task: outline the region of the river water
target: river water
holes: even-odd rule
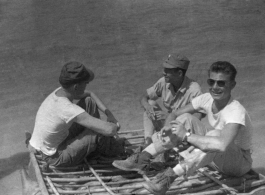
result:
[[[0,137],[1,145],[0,155],[7,163],[13,155],[26,151],[21,140],[26,129],[32,130],[36,111],[39,105],[46,95],[58,86],[58,77],[61,66],[69,60],[79,60],[95,71],[96,79],[89,85],[90,89],[97,93],[115,114],[120,122],[123,129],[137,129],[142,128],[142,109],[139,103],[139,97],[161,76],[162,70],[161,65],[164,58],[171,52],[177,52],[185,54],[191,62],[187,75],[201,83],[204,92],[208,91],[205,80],[206,71],[210,64],[218,60],[228,60],[238,68],[237,86],[232,94],[241,101],[248,110],[253,121],[256,133],[254,141],[255,145],[254,166],[260,171],[264,171],[264,160],[260,157],[265,155],[263,148],[264,132],[264,102],[265,39],[265,2],[260,0],[214,0],[210,1],[200,0],[166,0],[162,1],[150,0],[39,0],[32,1],[26,0],[0,0],[0,68],[0,80],[1,114],[0,121],[2,125],[1,132],[4,136]],[[5,194],[15,194],[19,192],[18,188],[7,187],[7,183],[14,180],[15,176],[8,176],[15,171],[11,168],[6,171],[2,168],[2,178],[5,177],[0,187],[5,189]],[[21,167],[17,162],[16,166]]]

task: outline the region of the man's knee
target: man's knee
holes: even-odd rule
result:
[[[205,125],[196,117],[195,116],[188,113],[187,113],[180,115],[176,120],[183,124],[186,129],[191,131],[191,132],[196,134],[199,135],[205,135],[207,133],[207,129]]]
[[[187,123],[191,123],[192,119],[193,121],[193,116],[189,113],[185,113],[181,115],[174,119],[174,120],[178,120],[180,122],[184,125]]]
[[[197,121],[197,118],[192,115],[188,113],[185,113],[181,115],[176,118],[176,120],[183,124],[184,126],[187,130],[190,129],[190,131],[193,126],[192,124],[193,124],[196,119]]]
[[[151,106],[157,106],[158,105],[156,101],[152,100],[149,99],[148,102]]]
[[[78,101],[77,105],[84,109],[87,113],[96,118],[100,118],[100,116],[97,104],[96,103],[93,99],[94,98],[88,97],[84,98],[83,98]]]
[[[189,113],[185,113],[177,117],[177,120],[181,122],[187,121],[191,121],[194,120],[194,116]]]

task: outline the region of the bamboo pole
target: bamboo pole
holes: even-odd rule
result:
[[[46,180],[47,178],[48,183],[53,191],[55,195],[60,195],[57,190],[54,186],[52,182],[48,176],[46,176]]]
[[[195,193],[190,193],[184,195],[217,195],[221,194],[220,195],[224,193],[224,189],[222,188],[220,189],[208,191],[206,191]],[[265,185],[265,180],[261,180],[255,181],[251,180],[246,182],[246,190],[250,190],[250,189],[258,186]],[[242,191],[244,188],[245,187],[241,185],[239,186],[234,186],[235,189],[239,191]]]
[[[66,167],[61,167],[49,166],[49,168],[55,171],[71,171],[82,170],[88,166],[85,165],[80,165],[76,166]],[[94,164],[92,163],[90,164],[97,168],[105,168],[109,167],[109,168],[113,167],[111,165],[101,164]],[[100,160],[96,160],[96,163],[100,162],[98,161],[102,162],[104,162]],[[40,165],[40,168],[44,167],[42,166],[44,165]]]
[[[131,133],[142,132],[145,130],[143,129],[138,129],[136,130],[130,130],[120,131],[118,134],[118,135]]]
[[[108,184],[118,184],[134,182],[143,182],[147,180],[143,178],[131,179],[127,179],[130,178],[134,178],[140,175],[135,173],[136,174],[128,174],[121,176],[109,176],[101,177],[101,179],[106,180],[112,180],[112,181],[116,179],[121,178],[123,179],[122,181],[112,182],[108,182]],[[57,178],[59,179],[54,178],[50,178],[55,182],[74,182],[72,183],[81,182],[85,182],[87,181],[83,179],[85,178],[71,178],[71,181],[69,181],[69,177],[68,179],[67,177],[65,181],[63,178]],[[55,183],[53,184],[59,187],[65,186],[66,187],[81,187],[87,185],[85,184],[59,184]],[[198,179],[203,180],[207,177],[200,175],[196,175],[195,176],[191,176],[188,178],[190,181],[200,178]],[[98,181],[96,177],[87,177],[88,182]],[[178,178],[174,181],[183,181],[183,178]],[[91,186],[91,187],[96,186],[96,184],[92,185]],[[126,179],[124,180],[124,178],[128,178]],[[151,176],[150,178],[152,178]]]
[[[37,161],[33,153],[31,151],[30,154],[30,158],[32,162],[32,164],[34,168],[36,177],[41,191],[42,195],[49,195],[49,194],[46,187],[40,171]]]
[[[90,170],[102,185],[106,190],[107,191],[110,193],[108,194],[115,195],[102,180],[97,174],[87,161],[88,160],[84,159],[85,161],[85,162]]]
[[[75,178],[49,178],[54,182],[83,182],[94,181],[98,179],[95,177],[91,177],[87,176],[89,177]],[[114,179],[123,177],[127,178],[131,178],[135,177],[140,176],[140,175],[136,173],[132,173],[126,174],[128,172],[125,172],[125,174],[117,176],[105,176],[101,177],[101,179],[106,180],[114,180]],[[196,176],[191,176],[188,178],[189,180],[198,178],[202,178],[202,180],[204,176],[198,175],[194,175]],[[184,179],[182,178],[178,178],[174,181],[181,181]],[[45,177],[44,180],[46,180]],[[144,179],[141,180],[144,181]],[[97,169],[96,171],[98,171]]]
[[[95,177],[84,177],[82,178],[49,178],[54,182],[82,182],[95,181],[98,179]],[[103,180],[112,180],[117,178],[121,178],[121,176],[104,176],[100,178]],[[138,174],[133,173],[131,174],[126,174],[122,176],[128,178],[137,176]],[[46,180],[46,178],[43,179]]]
[[[144,142],[144,140],[140,141],[138,141],[130,143],[126,143],[125,146],[137,145],[145,143]]]
[[[206,177],[205,176],[204,180],[200,181],[201,180],[195,181],[198,183],[193,182],[193,183],[188,181],[184,183],[174,186],[171,187],[170,190],[174,190],[179,189],[177,190],[184,188],[199,187],[203,185],[205,185],[211,182],[213,183],[212,180]],[[142,188],[142,181],[138,181],[140,182],[135,183],[134,182],[132,186],[113,187],[109,188],[113,191],[124,190],[131,189],[135,189]],[[103,192],[106,190],[102,189],[93,189],[95,190],[90,190],[90,192]],[[86,185],[89,187],[92,187],[97,186],[99,185],[94,185],[90,186]],[[237,178],[233,179],[239,181],[239,179]],[[118,184],[118,182],[114,183],[117,184]]]
[[[125,139],[129,140],[135,139],[144,138],[144,135],[138,135],[134,136],[125,136],[121,138],[127,138]]]
[[[224,190],[222,188],[220,189],[208,191],[198,192],[200,190],[202,190],[207,189],[203,187],[207,187],[207,188],[211,186],[210,184],[215,185],[217,184],[213,183],[213,182],[208,185],[209,184],[204,184],[200,186],[198,186],[194,188],[194,185],[182,185],[182,189],[181,187],[180,190],[176,191],[173,191],[171,187],[169,192],[168,190],[168,192],[167,195],[171,195],[179,193],[187,193],[184,195],[214,195],[223,194],[224,192]],[[91,193],[102,193],[106,192],[106,190],[101,188],[101,189],[81,190],[64,190],[58,189],[58,192],[62,194],[71,194]],[[265,184],[265,182],[264,180],[261,180],[257,181],[247,181],[247,184],[246,189],[248,190],[254,187],[260,186]],[[141,184],[138,184],[134,186],[123,187],[119,187],[109,188],[112,190],[119,190],[134,189],[141,188]],[[235,189],[239,190],[243,190],[243,186],[236,186]],[[132,193],[121,193],[124,195],[130,194]],[[138,193],[142,195],[144,194],[147,195],[147,193]],[[233,178],[238,180],[241,178]],[[183,191],[183,188],[187,188],[185,189]],[[196,192],[197,190],[197,193],[192,193],[195,192]],[[211,180],[209,179],[208,179],[209,181]],[[101,195],[103,194],[98,194]]]
[[[261,195],[261,193],[264,195],[265,193],[265,186],[261,186],[263,187],[260,187],[248,193],[240,193],[240,195]]]
[[[236,195],[238,191],[237,190],[233,188],[228,186],[220,181],[214,177],[212,176],[201,168],[199,169],[198,170],[198,171],[206,176],[222,187],[226,190],[230,192],[231,194]]]
[[[88,186],[90,187],[101,186],[101,183],[100,182],[96,183],[89,184],[91,183],[89,182],[86,183],[77,185],[78,184],[60,184],[54,183],[55,186],[60,187],[81,187]],[[143,182],[143,179],[141,178],[137,179],[125,180],[114,182],[115,181],[109,182],[106,183],[109,185],[118,185],[130,183],[141,182]]]
[[[43,173],[43,175],[48,176],[54,176],[59,175],[57,176],[72,175],[78,175],[89,174],[93,173],[89,170],[87,170],[85,171],[68,172],[59,172],[55,173],[57,172],[47,173]],[[113,169],[103,170],[97,170],[98,173],[109,173],[122,172],[122,171],[116,168],[111,168]]]
[[[213,183],[204,184],[200,186],[189,187],[180,189],[179,190],[175,190],[169,189],[171,190],[167,192],[166,195],[172,195],[181,194],[179,193],[183,194],[196,192],[201,191],[206,189],[217,185],[216,183],[212,182]]]

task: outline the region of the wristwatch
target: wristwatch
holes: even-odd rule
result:
[[[189,132],[186,132],[184,138],[183,136],[182,144],[187,145],[188,143],[187,139],[188,139],[189,136],[191,136],[191,132],[187,131]]]

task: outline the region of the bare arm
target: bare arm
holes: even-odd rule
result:
[[[104,113],[105,113],[107,117],[107,121],[110,122],[114,123],[119,125],[117,120],[112,113],[99,98],[92,92],[88,92],[90,96],[96,103],[99,109],[100,110]]]
[[[146,93],[144,96],[143,95],[140,101],[141,104],[144,109],[145,109],[149,106],[148,99],[149,101],[149,97]]]
[[[174,120],[179,116],[185,113],[187,113],[194,114],[196,111],[192,105],[193,104],[189,104],[176,110],[171,112],[168,116],[165,121],[165,126],[170,126],[170,122]]]
[[[90,92],[90,94],[91,98],[95,101],[99,109],[104,113],[105,113],[105,111],[107,108],[103,102],[96,96],[97,95],[92,92]]]
[[[149,117],[150,118],[154,120],[155,118],[155,116],[154,107],[149,104],[148,102],[149,98],[148,94],[146,94],[141,98],[140,102],[142,106],[145,110],[147,114]]]
[[[94,117],[93,117],[86,112],[80,114],[73,120],[77,123],[100,134],[107,136],[112,136],[117,134],[117,131],[118,127],[116,124],[103,121]]]
[[[226,151],[227,147],[233,142],[241,126],[242,125],[234,123],[230,123],[226,125],[225,125],[224,129],[219,131],[219,136],[217,135],[216,137],[215,135],[211,136],[201,136],[193,134],[190,136],[189,136],[187,141],[191,144],[199,148],[203,151],[208,152],[222,152]]]

